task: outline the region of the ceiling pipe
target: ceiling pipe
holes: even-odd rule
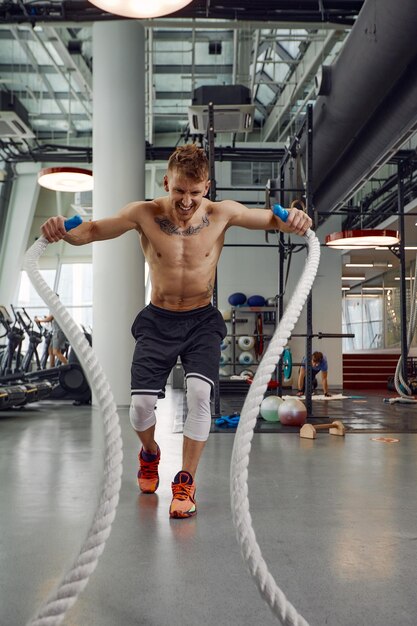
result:
[[[313,164],[312,187],[314,192],[326,185],[332,186],[335,182],[332,170],[337,166],[339,170],[344,168],[345,156],[355,142],[358,135],[372,119],[380,104],[395,87],[399,77],[417,54],[417,39],[415,35],[417,27],[417,3],[413,0],[403,0],[399,3],[394,3],[390,0],[366,0],[356,22],[349,35],[336,61],[331,67],[331,86],[329,95],[318,95],[313,112]],[[323,198],[318,210],[329,210],[331,206]],[[303,142],[300,149],[305,152]]]

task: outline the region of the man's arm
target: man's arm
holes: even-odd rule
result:
[[[312,225],[312,220],[305,212],[295,208],[289,208],[287,221],[285,223],[280,219],[269,209],[250,209],[240,203],[230,200],[218,202],[220,210],[225,210],[229,215],[228,226],[238,226],[250,229],[259,230],[278,230],[289,233],[295,233],[303,236]]]
[[[327,375],[328,375],[327,371],[322,371],[321,374],[323,390],[324,395],[328,395],[329,394],[328,389],[328,384]]]
[[[297,386],[297,390],[298,394],[302,395],[304,392],[304,386],[305,372],[305,368],[304,366],[300,366],[298,380]]]
[[[141,209],[145,202],[135,202],[127,205],[117,214],[113,217],[88,222],[84,222],[69,232],[66,231],[64,224],[66,218],[62,216],[53,217],[47,220],[41,227],[41,231],[45,238],[50,242],[56,242],[62,239],[73,245],[83,245],[95,241],[99,241],[118,237],[128,231],[139,228]]]

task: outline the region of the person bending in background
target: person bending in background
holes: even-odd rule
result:
[[[139,454],[138,485],[143,493],[154,493],[159,485],[158,466],[161,454],[155,438],[155,407],[158,397],[163,397],[166,381],[179,355],[185,372],[187,388],[187,414],[183,434],[182,467],[171,484],[172,496],[169,514],[172,518],[193,517],[197,511],[195,499],[195,478],[200,458],[210,431],[211,424],[210,395],[219,375],[220,345],[227,332],[222,315],[211,303],[217,263],[222,249],[226,230],[232,226],[264,230],[279,230],[303,235],[311,226],[311,219],[302,211],[291,207],[285,224],[269,210],[248,208],[233,200],[212,201],[206,198],[209,188],[209,164],[204,150],[191,143],[176,149],[169,159],[163,183],[166,195],[150,201],[136,201],[128,204],[112,217],[84,223],[67,233],[62,215],[51,218],[41,226],[42,233],[51,243],[63,239],[74,246],[118,237],[131,230],[136,231],[149,266],[152,288],[151,303],[138,313],[131,330],[136,341],[131,371],[131,392],[130,421],[142,444]]]
[[[65,365],[69,362],[63,352],[64,348],[65,350],[66,339],[65,335],[56,321],[53,316],[50,314],[42,318],[35,317],[35,321],[42,323],[46,323],[51,322],[52,326],[52,339],[48,350],[49,356],[49,364],[51,368],[55,366],[55,360],[58,359],[61,364]]]
[[[326,356],[322,352],[316,351],[312,354],[311,364],[312,366],[312,377],[313,389],[317,389],[318,383],[316,376],[321,371],[321,379],[324,395],[328,397],[332,396],[328,391],[328,382],[327,378],[328,370],[328,364]],[[306,357],[304,355],[299,371],[297,396],[302,396],[305,392]]]

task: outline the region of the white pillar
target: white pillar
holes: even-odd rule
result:
[[[136,21],[113,21],[108,23],[94,23],[93,28],[93,96],[94,100],[93,133],[94,176],[95,186],[93,194],[93,218],[97,219],[112,216],[128,202],[145,199],[145,114],[144,83],[145,61],[144,28]],[[94,349],[107,376],[117,405],[129,404],[130,399],[130,368],[134,345],[130,329],[135,316],[144,303],[144,260],[136,232],[129,232],[119,238],[93,244],[93,335]]]
[[[9,309],[11,303],[15,304],[17,296],[17,287],[19,283],[19,275],[22,267],[23,259],[26,249],[33,241],[28,242],[30,230],[34,216],[40,187],[37,183],[37,175],[40,166],[32,163],[18,163],[16,167],[16,177],[14,181],[5,227],[5,233],[3,247],[0,254],[0,304],[5,306]]]

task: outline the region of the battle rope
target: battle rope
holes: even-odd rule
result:
[[[306,621],[288,600],[271,575],[264,560],[253,529],[249,509],[247,478],[251,443],[261,403],[270,380],[285,346],[304,306],[317,272],[320,256],[320,244],[314,233],[309,229],[305,235],[308,248],[307,260],[300,280],[257,370],[244,404],[234,441],[231,463],[231,495],[232,517],[241,551],[250,573],[254,579],[262,596],[283,626],[309,626]],[[285,221],[289,213],[278,205],[274,205],[273,212]]]
[[[58,298],[45,282],[38,270],[38,259],[46,250],[48,241],[41,236],[25,254],[24,268],[37,292],[49,308],[51,313],[60,325],[76,353],[98,403],[103,417],[105,442],[104,465],[104,476],[101,494],[91,527],[78,556],[52,596],[38,611],[35,617],[28,622],[28,626],[56,626],[62,622],[68,609],[75,603],[78,596],[85,588],[103,550],[111,529],[118,503],[122,472],[122,444],[118,414],[111,390],[96,356],[85,337]],[[67,230],[77,225],[68,220],[65,224]]]

